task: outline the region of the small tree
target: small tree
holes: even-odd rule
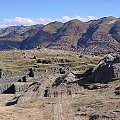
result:
[[[25,76],[22,78],[23,82],[28,82],[26,80],[26,76]]]
[[[18,82],[22,82],[20,78],[18,81]]]
[[[34,77],[34,73],[32,68],[30,68],[29,72],[30,70],[29,74],[29,77]]]
[[[63,68],[59,68],[60,74],[65,74],[65,70]]]
[[[2,78],[2,69],[0,67],[0,78]]]

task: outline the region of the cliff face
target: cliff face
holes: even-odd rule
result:
[[[101,18],[97,20],[93,20],[85,23],[78,20],[72,20],[65,23],[55,22],[50,23],[44,26],[44,25],[24,26],[15,26],[11,27],[3,28],[0,29],[0,50],[15,49],[30,49],[38,47],[45,47],[55,49],[74,50],[76,50],[82,53],[106,53],[115,52],[119,51],[120,43],[119,45],[120,39],[120,19],[116,18],[109,16],[111,17],[107,17]]]

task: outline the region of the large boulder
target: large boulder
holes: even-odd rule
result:
[[[114,80],[120,78],[120,56],[113,57],[113,56],[109,54],[108,56],[107,56],[98,63],[99,64],[95,66],[93,70],[91,76],[93,77],[90,77],[92,82],[106,83],[111,82],[114,78]]]
[[[11,105],[23,103],[29,100],[33,100],[38,98],[44,95],[41,94],[44,94],[44,90],[45,89],[41,88],[41,83],[35,82],[33,82],[33,83],[29,85],[29,87],[25,90],[27,91],[23,91],[25,92],[15,97],[11,100],[10,100],[4,105],[9,106]]]
[[[92,78],[94,82],[98,82],[103,83],[110,82],[112,79],[114,75],[113,66],[109,66],[109,64],[103,64],[99,66],[98,65],[97,70],[96,68],[92,75]]]

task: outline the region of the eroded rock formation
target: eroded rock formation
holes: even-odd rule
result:
[[[112,55],[110,55],[106,56],[103,60],[101,60],[97,66],[96,65],[92,72],[92,75],[91,80],[93,80],[93,82],[97,82],[104,83],[110,82],[114,79],[116,79],[120,78],[120,56],[113,57]]]

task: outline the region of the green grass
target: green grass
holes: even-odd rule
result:
[[[44,70],[48,68],[59,68],[65,66],[63,65],[67,65],[71,67],[69,68],[75,70],[80,70],[83,66],[84,68],[88,67],[93,66],[98,63],[98,61],[102,58],[100,57],[92,57],[87,55],[83,55],[80,57],[74,52],[56,50],[43,49],[42,52],[38,50],[27,50],[23,51],[15,50],[10,51],[0,52],[0,68],[1,68],[5,71],[14,72],[25,71],[32,67],[37,70]],[[37,63],[38,60],[49,60],[51,61],[50,64],[47,64]],[[33,56],[34,54],[36,57],[36,59],[30,59],[29,56]],[[23,53],[29,57],[27,58],[22,57]],[[58,62],[55,62],[56,61]]]

